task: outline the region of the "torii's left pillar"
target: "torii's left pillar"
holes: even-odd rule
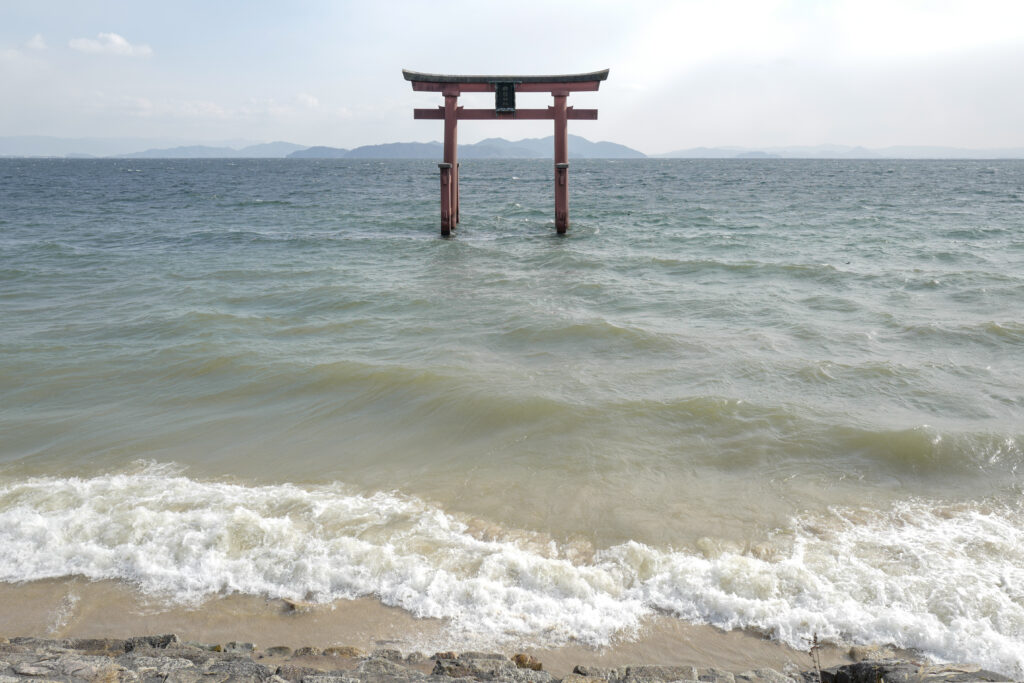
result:
[[[443,92],[445,101],[444,110],[444,131],[443,162],[439,164],[441,181],[441,230],[443,236],[449,236],[459,221],[459,172],[457,136],[458,107],[457,102],[460,91],[457,85],[446,86]]]

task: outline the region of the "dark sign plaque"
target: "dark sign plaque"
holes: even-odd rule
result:
[[[495,110],[498,112],[515,112],[516,108],[515,103],[515,82],[495,82]]]

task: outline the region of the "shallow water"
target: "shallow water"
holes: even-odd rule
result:
[[[0,581],[16,586],[46,579],[113,580],[153,600],[149,610],[225,609],[225,596],[337,602],[369,597],[419,618],[440,618],[446,637],[491,646],[603,646],[640,637],[653,615],[763,634],[799,649],[814,632],[836,643],[891,642],[943,659],[969,659],[1012,674],[1024,668],[1024,170],[1022,161],[573,161],[569,236],[553,234],[550,163],[526,160],[464,162],[462,223],[454,240],[438,238],[436,166],[419,161],[116,161],[0,160],[0,549]],[[72,609],[60,628],[82,628],[87,619]]]

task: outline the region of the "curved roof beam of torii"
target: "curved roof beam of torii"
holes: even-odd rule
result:
[[[608,79],[609,69],[587,73],[558,75],[453,75],[429,74],[403,69],[403,77],[410,82],[455,83],[463,84],[476,83],[489,84],[497,82],[534,83],[554,83],[558,84],[586,82],[598,82]]]

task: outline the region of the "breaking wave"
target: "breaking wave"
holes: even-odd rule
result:
[[[214,596],[236,593],[325,602],[369,596],[418,616],[447,619],[453,631],[497,644],[513,640],[551,646],[575,641],[597,646],[636,635],[645,617],[658,611],[727,629],[752,628],[800,649],[811,634],[838,642],[883,642],[916,649],[938,659],[972,661],[1019,676],[1024,670],[1024,508],[1018,503],[943,504],[922,500],[906,501],[884,511],[843,509],[797,518],[756,548],[741,548],[708,538],[687,549],[656,548],[635,541],[585,552],[529,532],[502,530],[450,514],[429,503],[396,492],[359,493],[342,484],[307,486],[284,484],[257,486],[195,480],[166,465],[151,465],[135,471],[87,478],[40,477],[2,482],[0,494],[0,581],[19,582],[70,576],[119,580],[174,603],[197,603]]]

